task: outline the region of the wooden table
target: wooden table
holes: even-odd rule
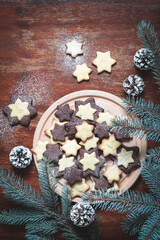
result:
[[[132,2],[124,0],[92,1],[88,0],[84,1],[76,1],[25,0],[21,1],[11,0],[0,1],[0,105],[2,107],[8,103],[11,95],[17,93],[21,96],[32,96],[35,101],[38,113],[37,117],[32,120],[30,126],[27,128],[20,126],[10,127],[6,117],[0,111],[0,125],[1,131],[0,136],[1,144],[0,165],[20,175],[37,189],[39,189],[36,166],[32,163],[26,170],[17,170],[12,167],[9,161],[8,155],[12,148],[18,145],[23,145],[32,149],[32,142],[35,129],[38,122],[45,110],[56,100],[69,93],[80,90],[89,89],[105,91],[116,95],[122,98],[125,97],[122,85],[123,80],[131,74],[137,74],[143,78],[145,82],[145,90],[142,96],[147,100],[151,100],[155,103],[160,103],[160,96],[157,90],[157,86],[151,72],[143,72],[136,69],[133,63],[133,56],[138,49],[142,46],[136,35],[136,26],[143,19],[150,20],[155,27],[156,31],[160,34],[160,26],[159,17],[160,5],[159,0],[145,0],[141,1],[137,0]],[[138,239],[126,235],[121,231],[120,224],[124,217],[124,215],[109,213],[103,213],[102,240]],[[105,72],[98,75],[96,69],[90,62],[96,58],[96,50],[104,52],[110,50],[111,56],[117,60],[117,64],[112,69],[111,75]],[[5,240],[20,240],[24,239],[24,228],[20,227],[12,227],[0,225],[0,239]],[[72,75],[76,65],[85,62],[93,69],[89,82],[85,81],[79,84]],[[74,59],[65,54],[65,43],[73,39],[73,37],[84,44],[83,49],[84,54]],[[141,177],[132,188],[141,191],[147,191],[146,187]],[[0,209],[7,209],[13,205],[4,199],[2,192],[0,194]],[[156,146],[155,143],[149,142],[148,145],[149,148]]]

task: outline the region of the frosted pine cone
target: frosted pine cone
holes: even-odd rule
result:
[[[70,213],[70,217],[72,222],[73,222],[74,225],[81,227],[85,227],[92,223],[94,220],[95,215],[95,211],[90,204],[81,202],[80,203],[76,203],[73,207]]]
[[[9,155],[10,161],[14,167],[19,168],[26,168],[29,164],[30,166],[30,164],[32,160],[32,154],[28,148],[21,146],[16,146],[18,147],[14,147],[11,151]]]
[[[144,88],[144,82],[142,78],[136,75],[131,75],[123,81],[123,88],[125,92],[129,95],[136,96],[140,95],[143,92]]]
[[[136,67],[142,70],[148,70],[153,64],[153,55],[152,51],[146,48],[142,48],[136,52],[134,56],[134,63]]]

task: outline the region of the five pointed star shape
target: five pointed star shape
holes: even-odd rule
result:
[[[80,125],[78,125],[76,126],[77,134],[76,132],[75,137],[79,138],[84,142],[89,138],[93,136],[92,129],[93,131],[94,126],[89,124],[85,121],[82,121],[84,122]]]
[[[110,125],[111,127],[111,119],[115,119],[115,116],[113,115],[108,111],[104,112],[100,112],[99,114],[99,117],[96,121],[96,122],[101,123],[105,121],[109,127]]]
[[[92,148],[96,148],[97,147],[97,143],[99,140],[99,138],[98,138],[93,135],[93,137],[89,138],[84,142],[81,141],[79,144],[85,147],[86,150],[90,150]]]
[[[79,161],[83,166],[83,170],[86,171],[87,169],[91,169],[93,171],[95,170],[95,166],[98,162],[99,164],[99,161],[96,157],[95,152],[94,152],[90,154],[86,153],[84,153],[84,158]]]
[[[123,172],[118,168],[119,167],[115,164],[111,166],[107,166],[107,170],[105,171],[103,175],[107,178],[109,183],[112,183],[115,179],[115,181],[119,181],[120,179],[120,174]]]
[[[11,117],[17,117],[19,121],[22,120],[23,117],[26,116],[30,115],[30,113],[28,109],[27,108],[29,103],[27,102],[23,102],[18,98],[14,104],[9,104],[8,107],[12,110],[11,115]]]
[[[83,80],[89,80],[89,75],[92,71],[92,69],[87,67],[86,63],[84,63],[80,65],[76,65],[76,69],[73,73],[73,77],[74,76],[76,77],[78,82],[81,82]]]
[[[67,48],[66,53],[67,54],[69,54],[74,58],[78,55],[84,54],[83,53],[81,49],[83,44],[78,42],[74,39],[71,40],[73,41],[66,43]]]
[[[102,52],[97,51],[97,58],[91,62],[98,67],[97,68],[98,73],[100,73],[104,71],[111,72],[111,66],[116,63],[116,59],[115,61],[112,57],[111,59],[110,52],[110,51],[104,53]]]
[[[64,122],[62,123],[54,119],[53,119],[51,127],[45,130],[45,134],[49,137],[50,137],[50,142],[53,146],[54,145],[58,143],[62,145],[66,142],[57,141],[53,140],[51,130],[53,130],[56,122],[57,124],[62,125],[63,125],[67,122]],[[67,140],[67,137],[66,138]]]
[[[49,143],[47,141],[43,142],[40,140],[38,140],[38,142],[36,146],[37,147],[32,148],[31,151],[35,153],[37,158],[37,162],[39,162],[42,158],[43,160],[43,154],[46,150],[46,145]]]
[[[116,153],[117,148],[121,145],[121,143],[115,140],[115,136],[113,134],[107,139],[103,139],[101,144],[99,145],[99,149],[103,151],[103,155],[105,156],[109,156],[107,155],[111,154],[115,155]]]
[[[85,183],[85,179],[83,177],[82,182],[75,183],[71,188],[72,192],[72,198],[77,197],[75,196],[80,196],[81,194],[85,192],[89,189],[89,185]]]
[[[58,163],[59,167],[59,172],[63,172],[64,171],[66,167],[70,167],[74,165],[74,157],[66,157],[64,154],[61,159],[60,159]]]
[[[126,151],[123,147],[121,151],[117,156],[118,162],[118,164],[117,162],[118,166],[122,165],[126,168],[127,168],[129,163],[133,163],[134,161],[134,159],[132,157],[133,151]]]
[[[70,156],[71,155],[75,156],[77,155],[77,151],[82,147],[78,144],[77,145],[77,141],[75,139],[71,140],[67,139],[65,143],[61,148],[61,149],[65,151],[66,155],[66,156]]]
[[[90,103],[89,103],[85,105],[82,105],[78,106],[78,113],[77,111],[76,116],[80,117],[81,119],[94,120],[93,114],[97,111],[96,109],[92,108]]]

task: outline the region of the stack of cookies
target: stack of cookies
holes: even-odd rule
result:
[[[39,140],[36,146],[32,150],[36,155],[38,163],[44,156],[50,163],[54,163],[55,167],[54,174],[56,178],[62,178],[66,180],[68,185],[70,185],[72,192],[72,198],[79,196],[88,190],[95,191],[101,189],[110,191],[119,190],[118,182],[119,182],[123,173],[128,174],[135,168],[140,167],[139,154],[139,150],[138,146],[128,147],[123,144],[125,139],[131,140],[130,136],[123,134],[120,131],[116,132],[112,125],[112,120],[116,117],[108,111],[104,111],[104,109],[97,105],[94,98],[90,97],[83,101],[75,101],[75,110],[71,109],[68,103],[62,106],[58,104],[55,115],[58,120],[53,119],[52,124],[49,128],[45,130],[45,134],[50,138],[50,142],[43,142]]]

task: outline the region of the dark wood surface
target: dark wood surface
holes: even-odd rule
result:
[[[150,20],[155,27],[156,31],[160,34],[160,20],[159,16],[160,8],[160,4],[159,0],[145,0],[129,1],[125,0],[121,1],[117,0],[99,1],[77,1],[25,0],[20,1],[8,0],[0,1],[0,106],[1,108],[8,103],[11,95],[17,93],[21,96],[32,96],[35,101],[38,113],[37,117],[32,120],[30,126],[27,128],[20,126],[10,127],[6,118],[0,110],[0,164],[24,178],[29,183],[38,190],[39,189],[37,173],[34,163],[25,170],[16,170],[11,167],[8,156],[12,148],[18,145],[23,145],[29,148],[32,148],[33,135],[37,124],[43,113],[54,101],[67,94],[75,91],[87,89],[100,90],[114,94],[122,98],[125,97],[122,85],[123,80],[131,74],[137,74],[144,78],[145,84],[145,90],[142,96],[147,100],[151,100],[155,103],[160,103],[160,97],[157,90],[157,86],[151,72],[143,72],[136,69],[133,63],[133,54],[142,46],[136,35],[136,26],[143,19]],[[138,239],[135,237],[129,237],[121,231],[121,222],[125,216],[109,213],[103,213],[102,235],[101,239],[106,240]],[[96,58],[96,50],[104,52],[110,50],[111,56],[117,60],[117,64],[112,69],[111,75],[105,72],[98,75],[96,69],[90,62]],[[0,225],[0,239],[5,240],[21,240],[25,239],[24,234],[25,230],[21,227],[8,226]],[[83,82],[78,84],[76,80],[72,75],[76,65],[85,62],[93,69],[89,82]],[[74,59],[65,54],[65,43],[73,39],[73,37],[84,44],[83,49],[84,54]],[[1,191],[0,193],[0,210],[15,206],[6,200]],[[148,191],[143,181],[140,177],[131,189],[142,191]],[[153,147],[156,143],[148,142],[148,148]]]

